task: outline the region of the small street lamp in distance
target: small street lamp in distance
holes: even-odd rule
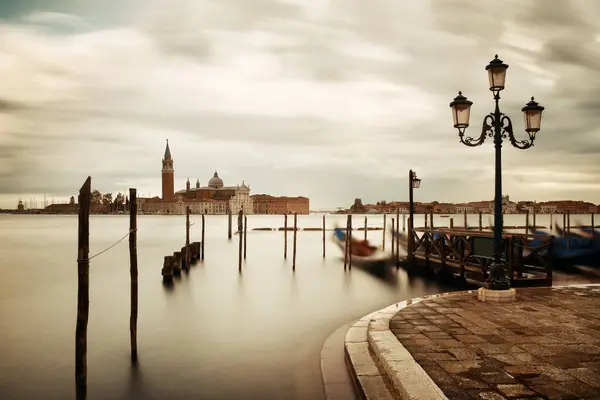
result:
[[[534,98],[522,108],[525,122],[525,130],[528,134],[528,139],[522,140],[517,140],[513,132],[512,121],[508,116],[500,112],[499,106],[500,92],[505,88],[506,72],[509,66],[496,57],[485,67],[488,72],[489,88],[493,93],[495,104],[495,111],[485,116],[482,126],[481,134],[478,138],[465,137],[465,129],[469,126],[471,102],[460,92],[450,104],[454,126],[458,131],[460,142],[469,147],[474,147],[482,145],[488,137],[493,138],[495,150],[495,187],[494,210],[494,253],[487,284],[491,290],[506,290],[510,288],[510,280],[505,273],[506,264],[502,239],[503,227],[502,200],[502,169],[501,152],[503,139],[508,139],[514,148],[527,149],[534,145],[536,134],[540,129],[541,123],[541,116],[544,108],[534,101]]]
[[[414,252],[413,250],[414,236],[413,230],[414,226],[414,202],[413,189],[416,189],[420,187],[421,179],[418,178],[415,172],[411,169],[409,172],[409,235],[408,239],[409,251],[409,263],[411,266],[413,262]],[[399,234],[399,232],[396,233]]]

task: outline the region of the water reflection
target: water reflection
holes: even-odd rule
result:
[[[172,294],[174,290],[175,286],[173,281],[163,281],[162,284],[163,288],[165,293],[170,294]]]
[[[129,384],[128,397],[132,399],[137,399],[142,398],[142,394],[144,393],[144,383],[142,369],[139,357],[137,363],[131,365],[131,367],[129,370]]]

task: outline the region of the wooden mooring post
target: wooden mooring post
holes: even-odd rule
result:
[[[206,209],[202,215],[201,222],[202,223],[201,230],[201,260],[204,261],[204,257],[205,241],[205,223]]]
[[[428,224],[427,215],[426,213],[423,214],[424,218],[424,228],[428,229],[426,228],[428,228]]]
[[[351,268],[352,256],[352,242],[351,238],[352,232],[352,216],[348,214],[347,219],[345,242],[345,247],[344,266],[344,270]]]
[[[228,205],[227,209],[228,219],[228,239],[231,240],[232,238],[232,214],[231,210]]]
[[[383,214],[383,223],[382,242],[382,250],[385,251],[386,243],[386,220],[387,214]]]
[[[396,266],[398,269],[400,260],[399,257],[399,243],[400,245],[399,224],[400,224],[399,213],[397,215],[396,222],[395,231],[396,229],[395,244],[395,251],[396,249],[395,258]]]
[[[238,264],[239,272],[243,271],[242,270],[243,250],[243,211],[239,209],[238,215],[238,219],[237,223],[238,229],[239,242],[238,255]]]
[[[391,247],[391,252],[393,258],[394,254],[395,248],[395,242],[394,237],[392,234]],[[395,218],[392,217],[391,219],[392,231],[395,229]]]
[[[353,228],[352,227],[352,215],[349,215],[348,244],[348,269],[351,269],[352,265],[352,240],[351,240]]]
[[[244,238],[243,243],[243,259],[246,260],[247,246],[247,217],[248,216],[244,215],[244,225],[243,234]]]
[[[449,223],[449,228],[452,229],[454,228],[454,218],[450,218]]]
[[[77,258],[78,272],[78,287],[77,310],[75,348],[75,368],[76,400],[82,400],[86,399],[87,391],[87,330],[89,314],[89,221],[91,201],[91,177],[88,177],[80,189],[78,202],[79,206],[78,221],[78,254]]]
[[[432,211],[429,215],[430,223],[430,228],[433,229],[434,227],[434,215]]]
[[[398,235],[400,232],[400,210],[396,208],[396,226],[395,224],[394,228],[396,231],[396,236],[394,239],[394,248],[396,251],[395,255],[396,259],[396,266],[397,268],[400,264],[400,235]]]
[[[364,222],[364,239],[366,242],[368,235],[367,237],[368,225],[368,221],[366,216],[365,215]]]
[[[137,363],[137,328],[138,306],[138,271],[137,248],[137,196],[135,188],[129,188],[129,207],[130,220],[129,229],[130,229],[129,238],[130,270],[130,291],[131,301],[130,324],[131,360],[133,364]]]
[[[483,230],[482,219],[482,213],[483,212],[479,211],[478,216],[478,227],[479,231],[481,231]]]
[[[293,246],[292,253],[293,251],[292,258],[293,258],[292,263],[292,268],[295,272],[296,264],[297,244],[297,229],[298,231],[297,224],[297,214],[295,211],[294,216],[294,221],[293,242]]]
[[[402,228],[403,232],[406,231],[406,214],[403,213],[402,216],[403,214],[403,221]]]
[[[463,225],[466,231],[468,228],[468,217],[467,210],[464,210],[463,213]]]
[[[530,224],[530,214],[528,209],[526,212],[525,230],[525,233],[528,233],[528,231]]]
[[[284,215],[284,260],[288,259],[287,258],[287,239],[288,217],[287,213],[285,214]]]
[[[592,211],[591,216],[591,233],[593,239],[595,236],[595,227],[594,214]]]
[[[186,235],[185,256],[185,264],[184,268],[186,271],[189,270],[191,262],[190,245],[190,207],[186,205]]]
[[[566,218],[567,218],[567,222],[566,231],[565,231],[567,235],[567,247],[570,248],[570,241],[571,243],[570,236],[571,230],[570,215],[570,211],[567,211]]]
[[[536,213],[537,212],[533,211],[532,216],[532,220],[533,228],[534,232],[537,231],[537,224],[536,217]]]
[[[326,256],[326,218],[324,214],[322,217],[322,255],[324,259]]]

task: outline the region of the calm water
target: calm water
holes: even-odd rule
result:
[[[435,283],[408,277],[401,269],[385,279],[356,268],[344,273],[339,249],[327,239],[327,259],[321,259],[321,232],[298,232],[297,270],[292,273],[291,260],[283,261],[283,234],[278,232],[248,232],[248,259],[241,275],[237,268],[237,238],[227,241],[225,216],[208,216],[206,230],[206,261],[194,267],[169,290],[162,285],[160,273],[163,257],[182,247],[184,238],[184,216],[138,216],[139,296],[138,342],[140,362],[137,369],[131,369],[129,359],[129,269],[127,240],[91,261],[90,278],[90,316],[88,330],[88,391],[90,399],[230,399],[234,398],[291,399],[324,399],[319,362],[321,346],[329,334],[341,325],[399,300],[450,289]],[[77,216],[22,216],[0,215],[0,355],[0,399],[74,399],[74,341],[77,284],[76,259]],[[91,255],[104,249],[127,233],[128,216],[92,216],[91,221]],[[283,217],[248,216],[248,228],[283,226]],[[321,215],[299,216],[299,227],[320,227]],[[200,218],[192,215],[192,240],[200,240]],[[345,224],[345,216],[327,215],[328,227]],[[369,226],[382,225],[382,216],[369,216]],[[374,243],[381,243],[382,231],[368,232]],[[448,219],[436,219],[436,225],[447,224]],[[363,222],[363,217],[355,217],[355,225]],[[469,216],[473,224],[477,223],[477,216]]]

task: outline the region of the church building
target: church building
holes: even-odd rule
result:
[[[199,179],[196,180],[196,184],[192,188],[188,177],[185,189],[175,191],[175,184],[174,163],[168,141],[162,161],[162,198],[156,197],[140,201],[140,205],[143,212],[165,214],[185,214],[186,206],[189,206],[192,214],[225,214],[229,211],[235,214],[242,210],[246,214],[253,214],[253,202],[250,196],[250,187],[244,183],[232,186],[225,186],[216,170],[206,186],[201,186]]]

